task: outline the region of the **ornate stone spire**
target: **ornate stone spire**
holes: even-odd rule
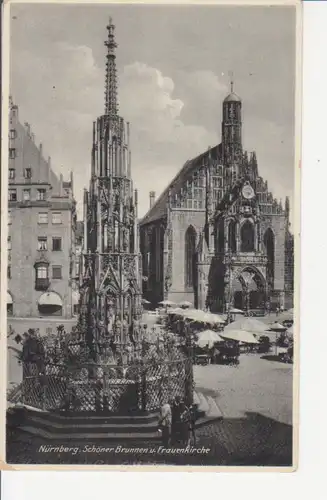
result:
[[[108,33],[108,38],[106,42],[105,40],[105,45],[108,49],[107,54],[106,71],[105,94],[105,115],[116,116],[118,112],[117,93],[117,86],[116,63],[116,55],[115,50],[117,46],[114,35],[115,26],[113,25],[112,18],[109,18],[109,23],[107,27]]]

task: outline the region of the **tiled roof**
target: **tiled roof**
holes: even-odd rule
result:
[[[185,182],[193,173],[197,169],[202,166],[202,162],[206,160],[210,150],[211,158],[217,160],[218,154],[219,144],[192,159],[187,161],[175,177],[166,188],[150,210],[147,213],[140,222],[141,226],[159,219],[166,217],[167,206],[169,190],[171,190],[171,194],[172,196],[179,191]]]

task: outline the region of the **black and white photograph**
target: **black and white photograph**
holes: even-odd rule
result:
[[[6,463],[14,465],[100,465],[258,467],[292,470],[296,467],[296,373],[298,334],[296,265],[299,188],[297,178],[300,147],[298,89],[300,1],[283,4],[221,4],[9,3],[4,7],[8,28],[8,88],[2,100],[7,112],[1,123],[6,132],[7,199],[1,208],[7,243],[1,254],[2,273],[7,273],[2,301],[6,300],[7,358]]]

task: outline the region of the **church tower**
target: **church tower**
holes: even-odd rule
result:
[[[139,252],[137,214],[137,192],[133,190],[133,182],[131,176],[131,157],[129,139],[129,123],[125,123],[123,118],[118,115],[116,63],[116,46],[114,28],[111,18],[107,27],[108,35],[105,45],[107,49],[104,114],[93,123],[93,139],[90,188],[84,195],[84,272],[81,285],[81,312],[80,323],[82,331],[87,331],[88,345],[101,344],[110,342],[114,352],[123,352],[127,344],[135,344],[137,340],[137,325],[141,316],[141,260]]]
[[[229,168],[226,169],[228,179],[226,179],[228,184],[232,184],[238,176],[239,172],[239,167],[242,160],[242,103],[240,98],[234,91],[234,83],[231,79],[231,93],[224,99],[223,104],[222,136],[222,153],[224,165]]]

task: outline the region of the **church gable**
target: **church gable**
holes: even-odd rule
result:
[[[217,204],[216,211],[216,216],[222,213],[231,215],[242,214],[245,216],[256,215],[285,215],[281,201],[279,203],[268,189],[268,183],[260,177],[254,179],[247,175],[236,182],[230,190],[226,191],[224,196],[221,202]]]
[[[141,221],[141,225],[154,221],[165,216],[169,197],[172,208],[191,210],[205,210],[206,174],[206,167],[208,163],[208,157],[210,156],[213,163],[213,190],[214,200],[218,200],[222,198],[223,194],[223,179],[224,171],[220,161],[220,152],[221,146],[217,145],[191,160],[187,161],[153,206]]]

